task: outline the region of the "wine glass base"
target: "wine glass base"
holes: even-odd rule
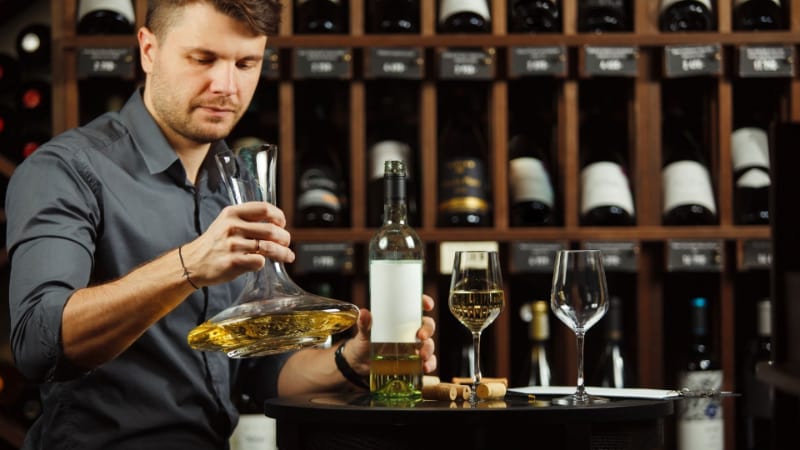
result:
[[[587,394],[581,395],[573,394],[571,395],[552,399],[550,404],[564,406],[582,406],[607,403],[611,400],[607,399],[609,398],[593,396]]]

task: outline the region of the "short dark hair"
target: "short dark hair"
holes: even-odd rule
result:
[[[149,0],[147,13],[145,21],[145,26],[158,37],[162,37],[175,18],[175,10],[192,3],[206,3],[211,5],[218,11],[238,21],[245,23],[253,33],[260,35],[273,36],[278,34],[282,5],[280,0]]]

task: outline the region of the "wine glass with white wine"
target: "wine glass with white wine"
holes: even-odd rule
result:
[[[477,402],[476,394],[478,385],[481,381],[480,358],[480,340],[482,331],[496,319],[505,307],[505,298],[498,255],[496,251],[457,251],[455,255],[449,295],[449,307],[451,312],[471,333],[473,340],[474,364],[472,378],[471,402]]]
[[[551,307],[557,317],[575,332],[577,340],[577,357],[578,371],[576,392],[571,395],[554,399],[552,403],[560,405],[586,405],[609,402],[607,398],[592,396],[586,393],[584,383],[584,334],[605,315],[608,307],[608,296],[602,256],[600,250],[560,250],[557,255],[552,282]]]

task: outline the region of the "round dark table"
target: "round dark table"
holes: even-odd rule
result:
[[[544,449],[641,450],[658,449],[664,447],[664,420],[673,413],[673,402],[669,400],[616,399],[606,404],[581,407],[551,406],[548,397],[537,396],[533,401],[524,395],[510,394],[501,399],[472,405],[464,401],[455,402],[426,400],[418,403],[393,405],[376,403],[367,393],[330,393],[270,399],[265,404],[265,414],[277,420],[277,442],[279,450],[312,449],[326,450],[353,449],[397,450],[404,449]]]

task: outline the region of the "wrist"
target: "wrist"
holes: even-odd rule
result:
[[[340,372],[348,381],[354,385],[365,389],[369,389],[369,385],[366,376],[360,375],[355,371],[344,355],[345,345],[348,341],[344,340],[338,347],[335,352],[334,358],[337,367]]]

